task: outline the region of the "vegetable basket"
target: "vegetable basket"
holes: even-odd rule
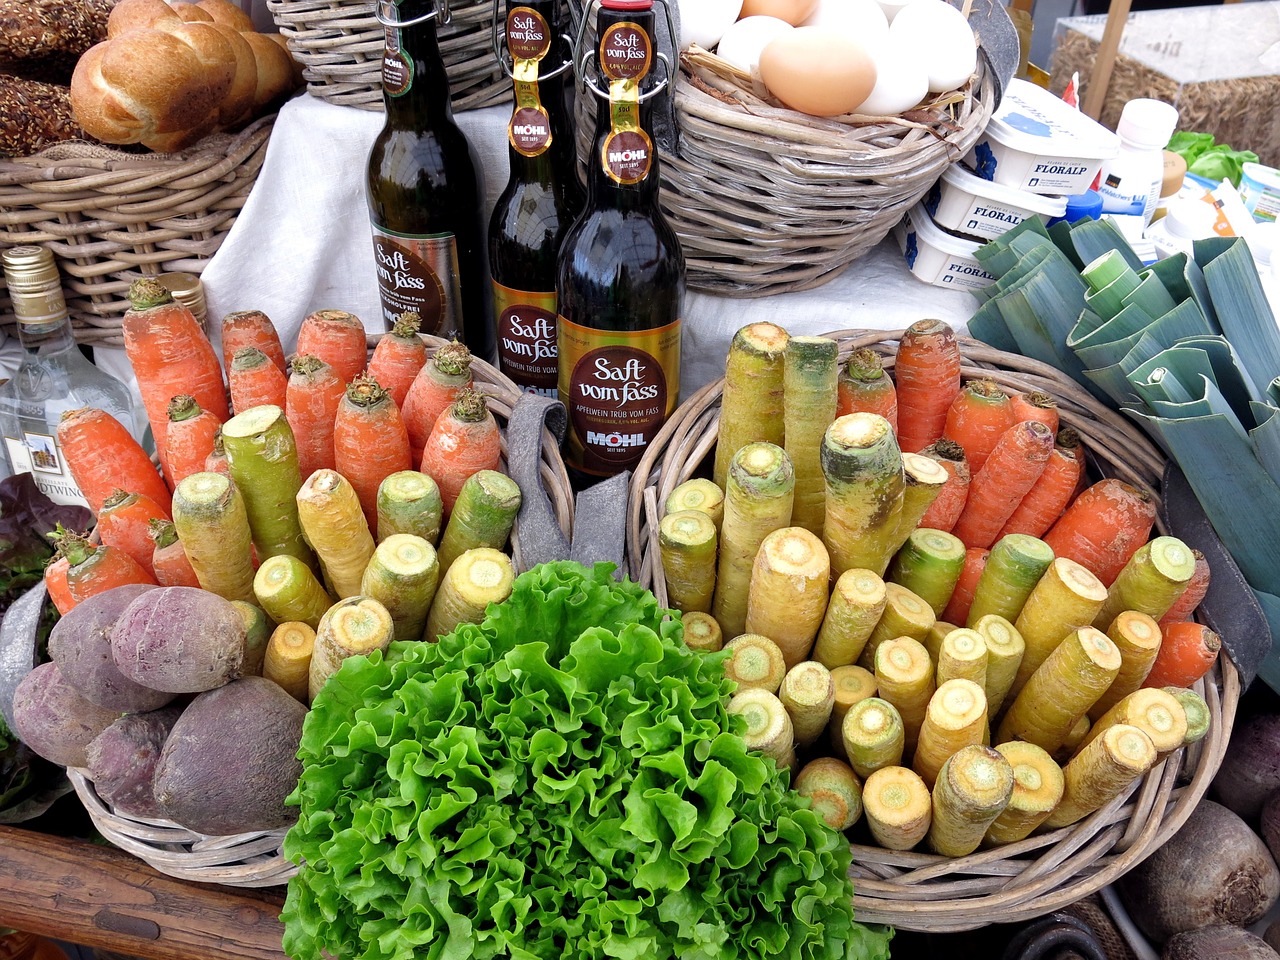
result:
[[[973,929],[994,922],[1016,922],[1047,914],[1100,890],[1152,853],[1179,829],[1206,791],[1221,762],[1228,743],[1241,690],[1239,674],[1224,655],[1195,688],[1208,702],[1212,721],[1208,735],[1198,743],[1174,752],[1108,805],[1073,826],[1031,835],[1027,840],[953,859],[927,852],[897,852],[866,844],[860,825],[852,829],[855,914],[861,920],[934,933]],[[960,338],[963,377],[987,377],[1006,389],[1046,391],[1057,400],[1061,421],[1079,432],[1090,455],[1090,468],[1127,481],[1157,497],[1164,458],[1142,433],[1057,370],[1040,362],[1000,351],[972,339]],[[655,439],[636,468],[632,481],[627,534],[630,575],[667,603],[666,585],[659,559],[658,530],[662,504],[676,485],[702,472],[716,442],[723,380],[710,383],[684,402]],[[877,351],[891,370],[901,331],[846,331],[827,334],[840,344],[842,363],[853,350],[868,347]]]

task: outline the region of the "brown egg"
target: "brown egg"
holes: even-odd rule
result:
[[[744,0],[739,18],[759,15],[776,17],[794,25],[799,25],[811,15],[818,6],[818,0]]]
[[[761,53],[759,63],[761,78],[771,93],[792,109],[815,116],[837,116],[853,112],[870,94],[876,83],[876,69],[872,58],[860,44],[848,37],[817,27],[801,27],[781,35],[769,43]]]

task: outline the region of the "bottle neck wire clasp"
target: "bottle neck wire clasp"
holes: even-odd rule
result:
[[[498,63],[508,79],[515,81],[513,60],[507,52],[505,25],[506,18],[502,16],[500,8],[504,0],[494,0],[491,30],[491,40],[492,48]],[[572,69],[574,64],[571,48],[565,57],[557,67],[546,72],[539,70],[538,80],[542,81],[552,79]],[[568,38],[560,34],[559,39],[562,43]]]
[[[436,0],[434,9],[417,17],[406,20],[398,20],[397,13],[396,0],[379,0],[375,5],[375,15],[380,24],[387,28],[402,29],[418,25],[437,18],[440,24],[449,24],[452,17],[449,0]]]
[[[580,84],[606,102],[610,100],[609,90],[599,86],[595,78],[599,72],[596,62],[597,53],[594,49],[584,50],[587,28],[591,19],[592,5],[588,5],[579,24],[574,45],[575,73]],[[664,75],[654,87],[638,96],[639,102],[644,103],[669,87],[674,76],[670,60],[663,51],[655,50],[655,58],[662,64]],[[671,13],[668,0],[658,0],[657,5],[662,6],[668,27],[669,36],[678,43],[678,35]],[[651,39],[656,49],[656,37]]]

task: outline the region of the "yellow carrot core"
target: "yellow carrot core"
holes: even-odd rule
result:
[[[492,588],[501,584],[505,576],[505,569],[499,564],[489,559],[479,559],[470,566],[468,578],[470,583],[479,588]]]

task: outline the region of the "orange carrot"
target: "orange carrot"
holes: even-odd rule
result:
[[[981,379],[969,381],[956,396],[948,410],[942,437],[961,445],[973,476],[979,472],[1002,435],[1013,423],[1012,409],[1009,397],[993,380]]]
[[[287,373],[286,360],[277,330],[266,314],[258,310],[229,312],[222,318],[221,333],[224,369],[229,372],[236,352],[247,347],[255,347],[271,359],[283,375]]]
[[[1210,669],[1218,656],[1221,645],[1220,637],[1209,628],[1193,621],[1182,621],[1171,624],[1163,632],[1159,650],[1151,669],[1141,686],[1159,688],[1169,686],[1181,688],[1190,687]]]
[[[1045,424],[1053,433],[1057,433],[1059,426],[1059,415],[1056,401],[1048,394],[1038,391],[1032,391],[1025,393],[1010,393],[1011,406],[1014,422],[1037,420]]]
[[[61,548],[69,563],[66,582],[73,606],[108,590],[127,584],[154,584],[155,580],[123,550],[106,544],[96,546],[77,534],[69,533],[62,539]]]
[[[1185,590],[1169,609],[1158,623],[1163,631],[1172,623],[1189,620],[1196,609],[1207,594],[1210,583],[1210,569],[1207,559],[1201,551],[1193,549],[1192,552],[1195,559],[1195,568]]]
[[[184,394],[193,396],[199,404],[221,422],[228,418],[228,410],[221,364],[200,323],[186,306],[174,301],[169,291],[157,280],[146,278],[134,281],[129,290],[130,309],[125,312],[122,323],[126,354],[132,365],[147,415],[162,459],[168,420],[168,404],[173,397]]]
[[[157,583],[163,586],[183,586],[200,587],[198,579],[183,546],[177,536],[176,529],[172,521],[164,520],[151,521],[150,535],[153,545],[152,566]]]
[[[968,546],[989,547],[995,542],[1001,529],[1043,472],[1053,449],[1053,434],[1041,423],[1033,421],[1015,424],[1002,435],[984,467],[973,476],[964,510],[951,532]]]
[[[166,458],[163,467],[166,480],[171,490],[188,475],[204,470],[206,461],[214,446],[214,438],[220,428],[220,422],[213,416],[201,408],[194,398],[188,395],[179,395],[171,399],[168,409],[168,426],[164,445]]]
[[[1148,539],[1156,518],[1156,504],[1148,494],[1121,480],[1108,478],[1094,484],[1081,493],[1043,537],[1057,556],[1072,559],[1086,567],[1109,587],[1133,554]]]
[[[298,456],[300,475],[304,481],[318,469],[335,469],[333,438],[333,428],[338,409],[344,397],[345,386],[331,366],[311,354],[294,356],[286,392],[286,418],[293,433]]]
[[[445,513],[451,512],[465,479],[482,470],[498,470],[501,455],[499,430],[482,393],[468,389],[462,392],[452,406],[438,418],[424,448],[420,470],[434,479],[439,487]]]
[[[150,497],[117,489],[105,501],[97,519],[97,532],[102,543],[123,550],[154,579],[155,573],[152,563],[154,545],[150,537],[150,524],[155,520],[168,521],[168,516]]]
[[[333,427],[333,450],[337,472],[347,479],[356,492],[370,529],[377,529],[377,488],[391,473],[412,469],[408,435],[398,408],[390,396],[371,376],[359,375],[347,388],[336,415]]]
[[[95,514],[99,513],[106,498],[117,488],[148,496],[160,506],[168,517],[171,507],[171,493],[144,450],[121,423],[105,411],[93,407],[64,412],[58,427],[58,439],[71,474]]]
[[[409,390],[402,408],[402,412],[411,443],[411,450],[415,463],[421,459],[423,449],[437,418],[456,400],[463,389],[472,386],[470,367],[473,358],[466,346],[455,341],[440,348],[419,371]]]
[[[997,539],[1012,533],[1021,533],[1041,538],[1061,515],[1073,497],[1084,468],[1083,457],[1078,433],[1068,426],[1060,431],[1043,473],[1015,510],[998,534]]]
[[[954,332],[950,326],[939,320],[925,319],[912,324],[903,334],[896,354],[895,371],[899,424],[899,445],[904,452],[916,452],[942,436],[948,410],[960,388],[960,355]]]
[[[272,405],[285,409],[287,379],[265,353],[255,347],[245,347],[235,353],[229,373],[229,386],[233,414],[239,414],[255,406]]]
[[[367,339],[363,324],[355,315],[339,310],[319,310],[305,317],[299,330],[295,354],[315,356],[332,367],[335,374],[344,385],[349,383],[365,369],[367,356]]]
[[[951,532],[966,504],[971,477],[971,470],[962,448],[951,440],[940,439],[925,447],[920,453],[936,461],[947,471],[949,478],[919,522],[918,527]]]
[[[214,435],[212,449],[206,458],[203,470],[207,472],[211,472],[229,475],[229,464],[219,426]]]
[[[61,616],[74,606],[67,582],[69,563],[61,547],[62,540],[68,531],[59,523],[54,532],[47,535],[55,547],[55,553],[45,567],[43,575],[43,580],[50,598]]]
[[[986,565],[991,550],[983,548],[967,548],[964,565],[949,602],[940,619],[943,623],[956,624],[967,623],[969,610],[972,605],[977,584]]]
[[[897,396],[893,381],[884,372],[882,359],[877,352],[869,348],[856,350],[839,374],[837,384],[837,403],[836,418],[856,412],[864,412],[877,414],[885,418],[897,433]]]
[[[388,392],[399,408],[403,408],[406,396],[417,375],[426,363],[426,344],[418,334],[421,318],[415,311],[404,311],[396,321],[391,332],[381,338],[375,348],[367,372]]]

